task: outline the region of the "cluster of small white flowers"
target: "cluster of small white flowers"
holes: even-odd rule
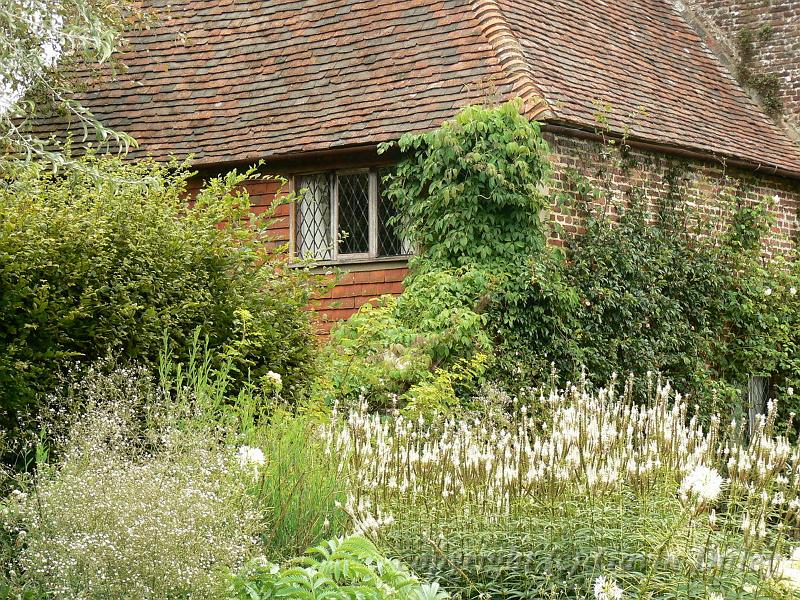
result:
[[[242,445],[238,450],[236,456],[239,462],[242,467],[257,467],[263,465],[265,462],[265,456],[263,452],[260,448],[246,446]]]
[[[281,390],[283,385],[282,380],[282,376],[278,373],[269,370],[265,375],[265,379],[269,384],[273,388],[277,391]]]
[[[327,453],[340,459],[338,471],[348,479],[348,488],[354,497],[350,510],[368,531],[376,526],[367,516],[381,508],[394,513],[411,501],[443,511],[463,511],[465,506],[480,506],[482,519],[502,519],[523,503],[565,494],[601,496],[632,488],[643,495],[671,488],[696,515],[701,510],[709,511],[707,519],[694,519],[693,524],[721,531],[740,530],[749,543],[760,544],[767,540],[769,523],[785,519],[800,526],[800,450],[783,437],[774,435],[777,404],[769,402],[767,414],[758,419],[748,437],[743,434],[744,423],[730,422],[729,431],[722,431],[719,418],[713,417],[703,426],[686,401],[666,385],[657,385],[647,406],[638,405],[627,393],[619,395],[612,389],[589,392],[582,386],[516,400],[520,412],[506,421],[449,418],[432,423],[400,416],[390,419],[368,412],[365,402],[341,418],[336,409],[331,424],[322,428]],[[539,420],[529,406],[546,406],[547,419]]]
[[[352,521],[354,533],[368,536],[375,535],[380,530],[385,527],[391,526],[395,521],[392,515],[383,513],[379,507],[373,507],[371,499],[367,497],[362,497],[357,502],[354,496],[349,496],[345,504],[336,503],[337,508],[343,509]]]
[[[131,422],[137,415],[134,407],[121,401],[104,409],[97,408],[73,426],[59,466],[41,473],[35,491],[28,494],[19,491],[12,493],[0,525],[18,538],[21,550],[17,560],[19,568],[29,576],[46,582],[52,598],[63,599],[83,597],[140,599],[175,597],[211,598],[221,583],[221,568],[236,568],[244,563],[255,545],[262,519],[248,488],[253,484],[243,477],[236,457],[211,443],[199,433],[184,432],[156,452],[150,447],[140,451]],[[250,460],[258,460],[257,448],[242,453]]]
[[[341,428],[337,420],[323,431],[327,452],[351,462],[355,489],[371,490],[380,488],[396,494],[417,496],[435,493],[444,498],[468,497],[490,503],[499,508],[508,508],[516,498],[567,481],[580,482],[599,493],[633,483],[645,485],[666,472],[688,471],[687,465],[701,465],[714,451],[718,422],[706,433],[696,418],[689,418],[687,404],[678,396],[669,404],[671,390],[665,385],[658,390],[656,402],[650,407],[641,407],[632,402],[621,401],[611,389],[592,394],[574,388],[530,400],[552,407],[551,427],[542,434],[539,422],[528,414],[527,402],[513,427],[505,428],[472,421],[449,419],[443,423],[431,425],[399,416],[391,421],[374,414],[368,414],[364,405],[349,413]],[[701,492],[707,495],[708,485]]]

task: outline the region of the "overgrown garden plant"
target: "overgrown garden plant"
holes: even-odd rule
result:
[[[283,405],[281,379],[273,374],[270,386],[236,386],[231,358],[194,346],[187,363],[177,363],[164,356],[157,378],[148,367],[94,365],[49,401],[36,454],[36,468],[1,482],[11,493],[0,499],[0,598],[171,599],[222,599],[239,595],[232,581],[245,564],[281,563],[345,532],[346,515],[336,507],[347,498],[336,460],[326,455],[313,418],[293,413]],[[370,544],[342,544],[340,553],[312,579],[317,583],[354,551],[352,568],[358,570],[358,559],[373,559],[359,553]],[[265,571],[256,580],[250,568],[242,572],[237,585],[264,591],[259,597],[268,598]],[[371,561],[359,574],[345,573],[357,590],[356,580],[369,587],[363,571],[375,576],[373,584],[389,571],[374,573]],[[395,584],[413,583],[406,571],[381,558],[379,564],[396,568]],[[274,588],[285,591],[293,581],[276,579]]]
[[[537,125],[520,114],[519,103],[513,102],[495,108],[476,106],[466,108],[440,128],[429,133],[404,135],[397,144],[405,157],[387,179],[386,196],[399,210],[394,225],[408,238],[416,250],[402,296],[375,309],[367,309],[334,332],[333,374],[352,376],[336,388],[376,396],[399,395],[410,401],[409,388],[422,379],[445,381],[451,379],[440,371],[455,368],[466,392],[475,392],[488,365],[479,356],[497,356],[496,349],[523,333],[532,340],[568,340],[568,320],[562,318],[574,298],[553,279],[544,276],[531,283],[535,273],[546,273],[558,265],[558,256],[546,248],[542,213],[549,205],[547,186],[549,173],[548,150]],[[387,386],[368,384],[370,365],[385,365],[389,354],[398,358],[377,379],[394,384]],[[392,323],[376,337],[369,320]],[[547,352],[553,345],[542,346],[541,363],[547,364],[556,358]],[[416,367],[399,377],[396,365]],[[471,386],[465,381],[464,373],[476,374]],[[366,369],[352,368],[354,364],[366,365]],[[448,392],[440,399],[447,404]]]
[[[349,498],[345,506],[356,527],[427,578],[438,578],[444,588],[466,599],[556,599],[667,598],[744,600],[797,598],[800,581],[796,541],[800,504],[797,485],[800,451],[777,432],[775,404],[758,420],[748,442],[741,421],[723,421],[714,416],[706,429],[682,396],[654,377],[642,382],[648,400],[642,406],[629,379],[621,394],[615,382],[594,392],[584,379],[565,389],[531,390],[519,397],[504,420],[438,417],[430,421],[400,417],[392,419],[366,411],[366,403],[335,419],[324,431],[328,452],[347,465]]]
[[[770,377],[772,394],[780,394],[788,410],[795,410],[793,391],[800,381],[797,329],[800,281],[795,263],[763,252],[763,240],[770,230],[769,201],[746,200],[746,189],[726,189],[703,201],[716,207],[723,218],[711,221],[685,201],[691,193],[679,164],[672,165],[664,174],[665,194],[655,201],[635,186],[619,199],[609,175],[612,169],[630,169],[633,158],[626,147],[610,146],[598,173],[567,172],[558,193],[549,193],[549,151],[537,126],[520,114],[516,102],[496,107],[469,107],[434,132],[401,137],[402,160],[386,182],[386,195],[398,208],[397,226],[416,248],[402,296],[363,311],[334,331],[331,352],[332,382],[340,397],[394,398],[426,410],[414,397],[418,389],[425,389],[425,405],[452,406],[452,389],[446,385],[437,401],[433,383],[447,381],[449,368],[476,374],[472,385],[461,386],[462,399],[468,400],[485,381],[495,381],[513,393],[548,379],[552,370],[563,380],[577,377],[585,365],[600,380],[618,373],[659,371],[694,397],[705,413],[742,414],[742,392],[751,376]],[[573,234],[561,231],[564,249],[546,246],[545,238],[559,231],[541,215],[553,205],[581,217],[581,227]]]
[[[770,203],[776,200],[767,198],[757,203],[741,200],[738,190],[723,191],[707,199],[724,218],[713,221],[684,202],[690,192],[685,187],[679,164],[667,172],[665,179],[667,193],[654,204],[640,190],[633,188],[622,201],[614,201],[612,191],[571,172],[569,192],[561,198],[582,218],[582,231],[565,237],[567,261],[563,276],[581,297],[576,309],[574,336],[580,350],[579,358],[593,376],[607,378],[615,372],[632,372],[643,378],[648,371],[659,371],[693,396],[704,412],[742,417],[742,391],[752,375],[770,378],[769,394],[780,397],[784,414],[797,409],[793,389],[798,383],[796,327],[800,307],[798,269],[793,255],[765,255],[764,241],[771,228]]]
[[[77,363],[88,364],[109,353],[155,367],[166,336],[177,360],[186,360],[194,335],[207,338],[211,347],[230,357],[237,380],[257,383],[270,371],[281,374],[285,398],[300,393],[311,373],[316,345],[305,307],[318,279],[302,269],[288,269],[281,246],[273,244],[268,230],[274,211],[253,215],[243,181],[258,176],[255,171],[235,172],[208,181],[189,205],[185,185],[192,172],[181,164],[130,163],[91,155],[80,160],[87,166],[56,177],[46,165],[30,163],[19,167],[9,178],[0,180],[0,396],[0,427],[15,427],[22,416],[35,414],[37,400],[56,384],[58,372]],[[102,179],[87,173],[103,172]]]

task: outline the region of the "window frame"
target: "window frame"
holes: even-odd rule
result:
[[[412,253],[393,255],[380,255],[379,230],[379,183],[378,179],[380,167],[365,167],[363,168],[354,168],[297,172],[291,176],[292,190],[300,194],[299,180],[304,176],[321,175],[328,177],[330,193],[330,238],[332,242],[331,259],[310,259],[314,264],[323,265],[328,264],[405,261]],[[339,176],[367,173],[369,178],[368,185],[368,253],[340,253],[339,248],[340,242],[338,234],[339,226]],[[293,259],[304,259],[298,247],[298,234],[300,214],[296,207],[296,200],[290,213],[291,223],[290,232],[290,252]]]

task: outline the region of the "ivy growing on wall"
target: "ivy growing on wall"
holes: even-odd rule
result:
[[[749,27],[743,27],[736,35],[736,46],[738,57],[736,68],[736,77],[740,84],[756,93],[768,115],[772,117],[780,117],[783,111],[783,103],[780,97],[780,80],[776,74],[764,72],[756,67],[756,42],[767,42],[774,35],[771,27],[767,25],[755,30]]]
[[[392,398],[425,411],[437,404],[434,388],[446,382],[438,407],[452,407],[454,392],[463,400],[473,397],[486,381],[510,392],[547,381],[553,371],[565,380],[579,376],[584,366],[595,381],[603,382],[615,374],[662,374],[707,411],[734,413],[742,409],[741,390],[753,375],[771,376],[774,392],[792,401],[792,388],[800,389],[800,297],[800,274],[794,263],[763,256],[762,243],[771,223],[767,202],[746,202],[741,190],[733,189],[704,200],[729,218],[712,221],[691,205],[687,166],[674,162],[663,171],[665,192],[656,200],[633,185],[621,199],[614,192],[615,159],[655,177],[657,164],[635,165],[635,158],[614,146],[591,180],[576,171],[569,173],[566,190],[558,194],[549,193],[549,150],[537,126],[521,115],[515,102],[492,108],[472,106],[434,132],[404,136],[398,143],[405,157],[387,181],[387,195],[400,209],[396,224],[417,248],[402,297],[362,311],[334,331],[330,358],[335,386],[353,396]],[[580,216],[582,225],[575,234],[562,233],[564,249],[547,246],[548,226],[541,213],[554,204]]]

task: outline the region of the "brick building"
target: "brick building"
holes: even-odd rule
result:
[[[275,233],[290,244],[293,254],[313,256],[322,269],[335,265],[349,272],[329,297],[317,303],[323,323],[346,317],[372,296],[400,292],[408,248],[385,225],[391,209],[381,198],[379,172],[398,157],[377,155],[377,144],[398,138],[403,132],[432,129],[466,104],[520,97],[528,117],[542,121],[556,168],[554,187],[564,186],[570,168],[594,179],[603,171],[613,194],[638,186],[655,200],[666,191],[668,175],[680,164],[682,192],[689,201],[700,205],[722,188],[754,203],[773,196],[776,221],[771,247],[790,248],[797,233],[800,198],[800,150],[791,133],[798,114],[798,2],[794,0],[695,0],[685,3],[660,0],[396,0],[387,3],[379,0],[195,0],[173,4],[164,0],[146,0],[158,20],[151,28],[134,33],[123,58],[128,72],[93,88],[84,100],[106,124],[130,133],[141,143],[137,154],[163,158],[193,154],[201,176],[264,159],[267,172],[287,177],[293,188],[306,190],[298,203],[284,207]],[[784,111],[769,117],[757,95],[734,77],[735,51],[727,51],[745,5],[753,4],[760,16],[791,24],[773,32],[775,49],[766,62],[780,71]],[[636,161],[633,169],[607,168],[607,140],[622,137]],[[267,207],[278,191],[277,183],[262,180],[250,186],[255,204]],[[572,215],[554,211],[553,218],[568,228],[578,226]]]

